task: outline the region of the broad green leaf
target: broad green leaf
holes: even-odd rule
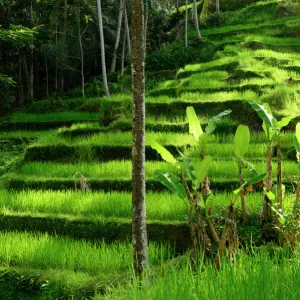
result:
[[[265,187],[264,190],[264,191],[268,198],[273,201],[276,199],[275,194],[271,191],[267,191]]]
[[[212,158],[211,156],[207,156],[200,162],[199,166],[196,171],[197,181],[193,186],[194,190],[198,189],[201,183],[204,179],[212,162]]]
[[[177,164],[177,160],[174,157],[166,148],[162,146],[152,138],[150,137],[148,137],[147,142],[152,148],[158,152],[165,161],[170,163],[173,164]]]
[[[296,130],[294,131],[296,131],[295,135],[299,143],[300,143],[300,123],[299,121],[296,125]]]
[[[178,151],[181,156],[183,160],[185,171],[185,172],[189,179],[193,181],[197,180],[197,178],[195,174],[195,170],[194,167],[189,159],[186,157],[178,150]]]
[[[300,153],[300,143],[297,138],[295,134],[293,137],[293,145],[298,153]]]
[[[254,102],[249,102],[249,103],[253,109],[257,112],[259,116],[263,121],[266,127],[273,129],[275,129],[274,125],[276,121],[276,120],[272,115],[266,108],[264,105],[261,105]]]
[[[165,186],[172,192],[176,194],[181,198],[183,199],[187,198],[186,192],[184,187],[183,185],[178,178],[178,177],[171,173],[165,173],[161,171],[157,170],[159,171],[155,171],[154,175],[155,179],[159,181]]]
[[[199,141],[199,137],[203,134],[203,130],[202,129],[198,118],[193,107],[191,106],[189,107],[187,107],[186,111],[187,117],[189,124],[189,133],[194,135],[196,141]]]
[[[234,136],[235,153],[236,157],[244,157],[244,156],[248,149],[250,141],[250,132],[248,126],[243,125],[239,125],[236,131],[235,138]]]
[[[226,110],[209,120],[208,124],[205,130],[205,133],[208,135],[212,133],[215,129],[216,128],[216,124],[225,116],[229,115],[232,111],[230,110]]]
[[[206,207],[208,208],[212,207],[214,196],[213,198],[213,193],[210,193],[208,194],[203,197],[203,201]]]
[[[264,173],[260,174],[249,179],[250,180],[245,181],[243,185],[232,193],[236,194],[239,194],[241,191],[242,190],[246,188],[251,185],[255,184],[265,179],[267,175],[267,173]]]
[[[276,127],[280,130],[284,127],[288,125],[291,121],[297,117],[299,115],[294,114],[293,115],[282,118],[281,120],[276,123]]]

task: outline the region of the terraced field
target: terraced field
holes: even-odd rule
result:
[[[113,109],[127,108],[131,100],[131,95],[113,95],[112,98],[69,100],[75,110],[42,114],[33,113],[40,103],[35,104],[25,112],[17,112],[1,124],[0,195],[1,242],[0,259],[1,275],[12,294],[22,287],[11,284],[16,277],[24,275],[24,284],[43,292],[77,299],[104,293],[106,289],[130,278],[131,266],[130,236],[131,232],[131,120],[126,114],[104,125],[99,123],[99,110],[103,101]],[[199,152],[193,136],[188,132],[188,124],[185,116],[186,106],[193,106],[199,117],[202,127],[206,127],[209,119],[227,109],[231,109],[232,113],[218,123],[214,134],[207,139],[206,153],[214,158],[208,173],[214,197],[214,209],[222,215],[232,196],[232,191],[239,186],[238,167],[234,157],[234,132],[239,124],[247,124],[252,131],[250,148],[245,157],[258,172],[265,172],[266,139],[261,127],[261,120],[247,102],[269,103],[276,117],[280,118],[300,111],[300,38],[282,37],[284,32],[292,32],[300,29],[299,17],[287,17],[274,20],[266,19],[265,23],[229,24],[225,27],[203,30],[203,36],[220,44],[220,49],[212,61],[199,64],[190,64],[178,70],[175,79],[160,82],[154,90],[147,91],[146,105],[147,115],[146,125],[147,137],[153,137],[176,156],[179,150],[199,165]],[[146,154],[147,210],[151,265],[155,266],[183,251],[189,246],[186,206],[180,198],[169,193],[154,177],[154,171],[159,170],[176,172],[176,168],[162,161],[161,157],[147,143]],[[292,133],[299,116],[285,130],[283,146],[283,175],[286,188],[285,209],[291,209],[294,198],[294,178],[300,174],[300,170],[292,144]],[[257,191],[247,197],[247,208],[255,215],[260,212],[262,196]],[[259,2],[255,7],[267,5],[271,7],[278,1]],[[249,169],[243,176],[248,179],[252,174]],[[255,226],[254,217],[246,226]],[[241,240],[250,240],[250,236],[240,236]],[[192,37],[196,34],[192,30],[188,36]],[[276,172],[277,165],[274,160],[273,168]]]

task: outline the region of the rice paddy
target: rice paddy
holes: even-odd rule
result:
[[[184,164],[177,150],[189,158],[197,171],[201,169],[200,150],[190,130],[185,112],[187,106],[194,106],[201,126],[204,132],[212,118],[226,109],[231,109],[232,113],[219,121],[213,134],[206,136],[205,151],[213,160],[207,172],[212,194],[206,204],[200,203],[201,209],[211,209],[218,234],[221,234],[229,204],[235,197],[233,192],[242,184],[235,155],[235,130],[241,124],[247,124],[251,130],[250,145],[244,158],[247,162],[241,174],[244,180],[266,171],[267,146],[268,141],[261,127],[261,121],[248,102],[269,103],[277,120],[295,113],[299,117],[285,127],[280,137],[283,155],[282,171],[284,188],[283,209],[272,213],[291,216],[295,208],[297,181],[300,171],[294,147],[294,129],[300,115],[300,57],[299,16],[277,17],[284,1],[270,0],[254,2],[237,10],[224,9],[222,15],[224,26],[215,26],[211,14],[201,33],[209,43],[218,50],[212,60],[192,62],[174,71],[174,78],[157,80],[146,92],[146,194],[150,265],[153,277],[151,282],[136,282],[133,278],[133,264],[131,238],[132,197],[131,192],[132,169],[131,156],[132,136],[129,110],[132,96],[126,92],[118,92],[109,97],[62,100],[58,107],[53,107],[49,100],[37,101],[10,115],[0,125],[0,189],[0,298],[14,288],[13,280],[24,283],[34,299],[253,299],[300,299],[299,251],[264,242],[261,233],[263,189],[250,187],[246,199],[247,222],[242,219],[242,201],[237,201],[235,207],[239,247],[229,262],[225,255],[218,273],[209,258],[200,260],[198,266],[191,265],[190,252],[183,253],[191,244],[188,228],[188,202],[173,194],[154,177],[156,170],[178,174],[178,168],[162,160],[159,154],[149,156],[151,138],[168,148],[180,164]],[[277,198],[278,140],[274,140],[272,146],[273,192]],[[109,124],[102,124],[101,118],[106,105],[114,113]],[[196,33],[189,24],[189,43]],[[280,221],[289,224],[287,220],[278,218],[273,225],[278,228]],[[185,5],[179,8],[179,15],[185,14]],[[87,183],[90,189],[82,191],[83,182]],[[29,290],[37,284],[36,291]],[[278,208],[274,201],[274,211]]]

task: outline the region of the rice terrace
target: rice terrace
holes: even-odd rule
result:
[[[0,0],[0,300],[27,299],[151,299],[156,300],[207,299],[212,300],[251,299],[300,299],[300,0],[4,0]]]

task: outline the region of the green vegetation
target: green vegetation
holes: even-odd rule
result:
[[[141,282],[134,278],[131,240],[132,228],[132,108],[130,54],[124,28],[121,28],[115,71],[107,66],[108,86],[111,97],[105,96],[100,63],[112,61],[120,2],[113,1],[103,2],[106,59],[101,59],[95,2],[79,0],[75,4],[68,1],[47,4],[43,1],[32,1],[33,17],[27,2],[18,0],[7,5],[7,0],[0,2],[0,11],[4,11],[0,26],[0,299],[63,299],[278,299],[299,299],[300,187],[299,143],[300,115],[300,4],[295,0],[220,0],[220,16],[216,14],[215,1],[197,1],[202,40],[198,40],[192,17],[193,3],[188,5],[187,48],[184,43],[186,3],[180,0],[178,9],[173,2],[153,2],[147,11],[146,100],[146,181],[147,225],[152,278],[150,285],[147,277]],[[127,2],[127,12],[133,13]]]

